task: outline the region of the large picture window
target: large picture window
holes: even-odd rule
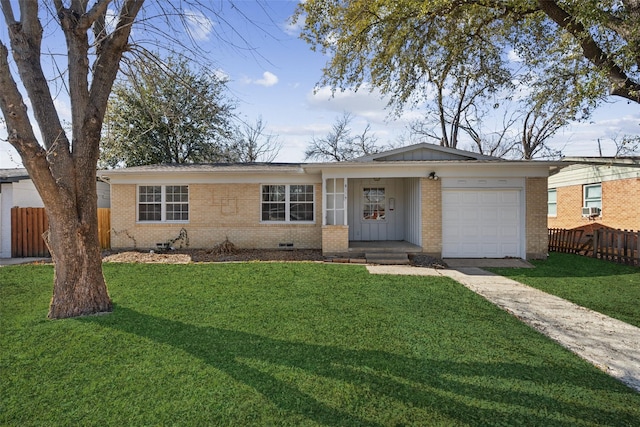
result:
[[[179,186],[167,185],[169,186],[138,186],[138,222],[185,222],[189,220],[189,199],[188,186],[183,185]]]
[[[267,222],[271,221],[278,222],[314,222],[314,185],[263,185],[261,192],[261,220]]]

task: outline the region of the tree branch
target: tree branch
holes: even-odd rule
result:
[[[11,75],[8,60],[8,49],[0,40],[0,108],[5,118],[6,127],[10,144],[15,147],[21,156],[30,176],[38,175],[40,179],[34,181],[40,190],[45,189],[53,198],[57,191],[56,184],[49,171],[44,148],[40,145],[35,135],[28,116],[27,110],[15,81]]]
[[[18,72],[29,97],[32,101],[34,115],[39,125],[45,148],[50,149],[56,143],[61,156],[69,154],[69,145],[63,130],[49,90],[48,83],[41,67],[40,58],[40,51],[42,36],[42,29],[38,17],[38,2],[21,1],[20,22],[9,26],[9,34],[14,60],[18,68]]]
[[[636,102],[640,102],[640,84],[632,81],[627,75],[600,47],[582,23],[581,23],[559,6],[556,1],[544,0],[538,0],[538,4],[540,8],[545,14],[562,28],[569,32],[579,43],[582,48],[584,56],[597,67],[607,72],[611,83],[610,94],[623,97]]]

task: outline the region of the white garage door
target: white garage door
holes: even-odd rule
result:
[[[522,257],[522,240],[520,191],[516,190],[447,190],[443,191],[443,257],[458,258],[500,258],[509,256]]]

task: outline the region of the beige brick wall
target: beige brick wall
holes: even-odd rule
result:
[[[422,207],[421,211],[422,231],[422,252],[435,256],[440,257],[442,253],[442,188],[440,180],[430,180],[426,178],[420,179]]]
[[[549,228],[565,228],[569,229],[586,226],[596,222],[607,227],[621,229],[640,230],[640,199],[636,195],[640,193],[640,178],[631,178],[622,180],[606,181],[602,182],[602,215],[594,219],[582,218],[581,209],[583,205],[583,185],[577,185],[557,188],[557,216],[548,218]]]
[[[525,191],[526,193],[526,259],[543,259],[547,258],[548,248],[547,209],[547,178],[527,178]]]
[[[349,249],[349,240],[348,233],[349,227],[345,225],[327,225],[322,227],[322,248],[323,254],[334,254],[347,253]]]
[[[277,248],[279,243],[293,243],[295,248],[321,248],[322,239],[321,222],[321,184],[315,184],[315,210],[316,220],[314,224],[292,224],[260,223],[260,184],[193,184],[189,186],[189,201],[190,219],[188,223],[136,223],[136,185],[113,184],[111,188],[112,235],[111,242],[113,248],[155,248],[157,243],[165,242],[178,236],[182,228],[187,230],[190,248],[210,248],[228,238],[239,248]]]

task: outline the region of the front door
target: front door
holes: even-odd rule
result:
[[[352,207],[349,211],[349,239],[359,241],[404,240],[404,230],[401,219],[402,193],[402,181],[398,179],[355,179],[349,182],[349,200]]]

